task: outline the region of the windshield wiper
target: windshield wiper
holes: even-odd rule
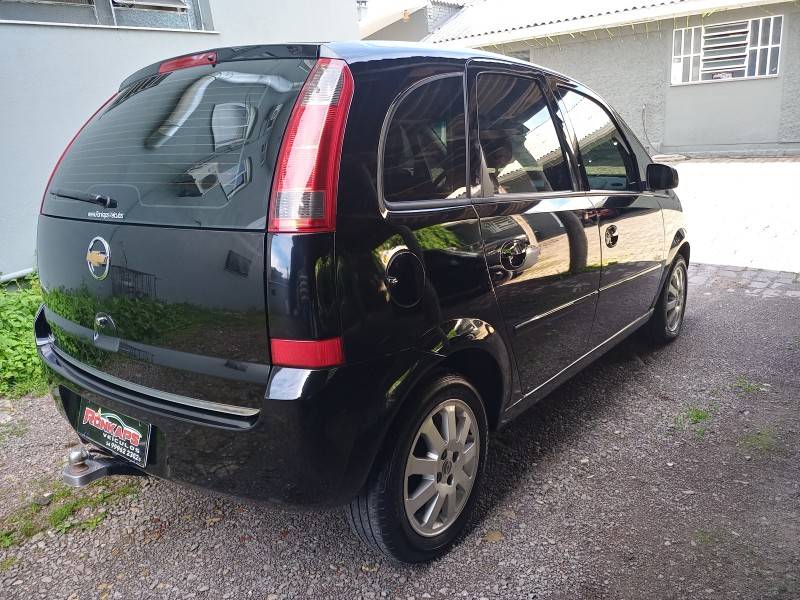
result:
[[[107,208],[117,208],[117,203],[113,198],[97,194],[85,193],[85,192],[57,189],[49,193],[52,195],[61,198],[71,199],[84,202],[98,204]]]

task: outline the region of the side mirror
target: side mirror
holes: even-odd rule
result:
[[[646,175],[646,181],[648,189],[655,191],[673,189],[677,187],[679,183],[679,178],[677,170],[667,165],[656,163],[652,163],[647,166]]]

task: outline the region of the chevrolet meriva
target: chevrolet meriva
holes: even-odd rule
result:
[[[361,42],[223,48],[168,60],[132,74],[76,135],[58,162],[44,194],[38,228],[38,262],[45,302],[35,322],[36,341],[59,408],[89,449],[72,452],[64,477],[75,486],[114,473],[143,473],[236,496],[299,506],[345,505],[354,531],[375,549],[402,561],[424,561],[441,555],[466,527],[483,483],[489,435],[641,326],[660,344],[680,335],[686,301],[689,248],[673,168],[654,163],[618,114],[587,88],[559,74],[515,59],[479,52]]]

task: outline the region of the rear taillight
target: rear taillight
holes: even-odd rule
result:
[[[216,52],[205,52],[202,53],[171,59],[160,64],[158,72],[162,74],[186,68],[207,65],[215,65],[217,62],[217,56]]]
[[[59,157],[52,170],[47,182],[40,205],[40,214],[42,214],[45,199],[53,178],[65,156],[78,137],[90,122],[117,97],[118,92],[115,92],[112,96],[101,105],[86,121],[75,134],[64,149]]]
[[[273,365],[303,368],[318,368],[335,366],[344,363],[344,358],[341,337],[319,340],[298,340],[272,339],[270,343],[271,349],[271,360]]]
[[[338,59],[320,58],[308,76],[296,102],[287,125],[277,162],[270,201],[268,230],[272,232],[322,232],[335,230],[336,199],[342,143],[348,111],[354,88],[352,75],[345,62]]]

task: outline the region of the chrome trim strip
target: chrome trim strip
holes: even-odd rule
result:
[[[613,282],[607,285],[600,288],[598,292],[602,292],[609,289],[632,280],[649,273],[657,269],[661,269],[665,266],[663,264],[659,264],[648,268],[635,274],[619,280]]]
[[[597,345],[541,384],[521,397],[515,402],[507,407],[503,412],[506,412],[530,396],[556,379],[568,370],[603,346],[624,333],[631,328],[636,326],[648,318],[649,318],[653,311],[649,310],[648,312],[636,319],[602,342]]]
[[[53,344],[51,348],[60,359],[77,370],[83,371],[95,378],[113,385],[133,391],[137,393],[169,402],[203,410],[242,417],[251,417],[259,414],[261,410],[207,401],[156,390],[121,379],[98,370],[67,355]]]
[[[594,291],[544,312],[522,322],[515,325],[514,328],[515,331],[519,330],[532,323],[578,303],[593,296],[598,294],[597,290]]]

